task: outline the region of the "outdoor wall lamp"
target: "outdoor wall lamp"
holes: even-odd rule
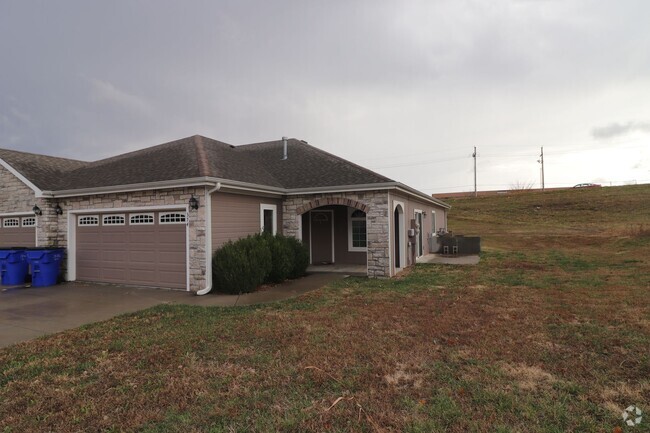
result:
[[[63,214],[63,210],[59,204],[57,204],[55,208],[55,211],[57,215],[61,215]]]
[[[42,214],[42,212],[40,208],[36,205],[34,205],[33,209],[32,209],[34,214],[37,216],[41,216]]]
[[[195,198],[193,194],[189,200],[189,206],[191,210],[197,210],[199,206],[199,203],[197,198]]]

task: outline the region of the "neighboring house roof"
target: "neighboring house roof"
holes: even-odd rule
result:
[[[94,162],[86,162],[9,150],[0,149],[0,158],[42,191],[55,192],[147,184],[160,182],[212,178],[268,187],[281,191],[357,185],[371,186],[377,184],[398,183],[393,180],[314,147],[301,140],[288,139],[288,158],[283,160],[283,140],[235,146],[205,137],[196,135]],[[431,200],[430,196],[417,192],[418,194]]]
[[[4,160],[8,164],[36,186],[42,190],[51,189],[52,185],[62,178],[64,173],[68,173],[74,170],[89,164],[87,162],[43,155],[4,149],[0,149],[0,159]]]

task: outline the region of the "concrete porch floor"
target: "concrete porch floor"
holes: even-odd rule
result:
[[[343,264],[327,264],[325,265],[310,265],[307,269],[307,273],[336,273],[349,275],[356,276],[367,276],[367,265]]]

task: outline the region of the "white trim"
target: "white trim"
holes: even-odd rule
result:
[[[260,233],[264,233],[264,210],[272,210],[272,234],[275,235],[277,234],[277,205],[273,204],[260,203]]]
[[[348,248],[348,252],[367,252],[367,243],[368,239],[367,232],[367,215],[364,211],[364,217],[362,218],[358,217],[352,218],[352,213],[356,211],[362,211],[356,208],[348,207],[347,210],[347,224],[348,228],[347,232]],[[353,219],[358,221],[363,220],[366,224],[366,247],[354,247],[353,244],[352,223]]]
[[[37,187],[23,175],[15,169],[8,163],[1,158],[0,159],[0,164],[23,183],[35,192],[35,197],[42,197],[43,191]]]
[[[162,225],[177,224],[189,224],[188,211],[183,212],[173,211],[171,212],[159,212],[158,217],[158,224]],[[168,216],[174,216],[174,220],[168,221],[162,221],[163,217],[167,217]],[[182,216],[182,220],[178,221],[175,219],[179,216]]]
[[[55,197],[62,198],[67,197],[84,196],[113,193],[123,193],[137,191],[142,191],[162,189],[183,188],[202,186],[208,184],[212,185],[214,183],[209,181],[205,176],[201,178],[194,178],[142,183],[113,186],[109,186],[90,188],[85,188],[54,191],[43,191],[43,195],[49,197]]]
[[[99,226],[100,224],[100,219],[98,214],[93,214],[95,215],[82,215],[80,219],[78,217],[77,221],[77,225],[80,226],[84,227],[91,226]],[[81,219],[85,219],[84,218],[92,219],[96,219],[96,223],[81,224]]]
[[[230,185],[223,185],[222,189],[226,190],[242,191],[251,192],[257,194],[261,194],[270,195],[276,197],[280,197],[284,194],[284,190],[280,189],[276,189],[270,190],[262,188],[258,188],[246,186],[240,186],[236,184],[232,184]],[[229,192],[225,191],[223,192]]]
[[[406,253],[405,249],[407,237],[405,217],[406,213],[404,202],[394,200],[390,217],[392,219],[394,219],[394,213],[398,206],[400,206],[402,210],[401,215],[400,222],[399,226],[396,226],[393,235],[394,236],[397,231],[401,232],[400,235],[399,255],[400,267],[398,268],[395,263],[391,263],[391,267],[395,267],[395,274],[402,270],[406,268]]]
[[[20,228],[20,223],[21,221],[19,217],[7,217],[2,219],[2,227],[11,229],[14,228]],[[16,225],[7,225],[8,220],[16,223]]]
[[[120,214],[106,213],[108,214],[103,214],[101,219],[102,221],[102,226],[122,226],[126,225],[126,215],[124,214]],[[111,219],[109,218],[121,218],[122,222],[112,222],[106,223],[107,219]]]
[[[35,215],[33,216],[27,216],[21,217],[21,227],[25,227],[30,228],[34,227],[35,229],[37,220]],[[33,219],[33,225],[25,225],[25,220],[28,219]]]
[[[157,205],[155,206],[140,206],[116,208],[101,208],[89,209],[71,210],[67,211],[68,217],[68,231],[67,236],[68,242],[67,253],[67,268],[68,272],[67,281],[76,281],[76,221],[78,215],[92,214],[93,213],[97,214],[105,212],[155,211],[164,210],[183,210],[187,213],[189,209],[188,205]],[[190,291],[189,277],[190,273],[189,246],[189,240],[190,236],[189,229],[189,221],[186,225],[186,286],[186,290]]]
[[[106,213],[117,212],[132,212],[147,211],[184,210],[188,210],[188,205],[157,205],[155,206],[137,206],[131,207],[109,208],[80,209],[76,210],[71,210],[67,213],[78,214]]]
[[[331,214],[331,236],[332,240],[331,245],[331,259],[332,257],[331,263],[335,263],[335,251],[334,228],[334,210],[330,209],[314,209],[309,211],[310,215],[309,220],[310,218],[310,263],[313,264],[313,257],[312,250],[313,246],[312,239],[312,212],[327,212]]]
[[[35,212],[31,211],[26,211],[24,212],[16,212],[0,213],[0,217],[7,217],[26,216],[33,216]]]
[[[151,212],[140,212],[136,213],[129,213],[128,219],[129,225],[154,225],[155,223],[155,213]],[[149,218],[149,221],[138,221],[134,222],[133,219],[135,217],[145,217]]]
[[[269,187],[262,185],[217,178],[211,177],[200,177],[193,178],[141,183],[124,185],[74,189],[55,191],[43,191],[43,195],[50,197],[67,197],[84,196],[102,194],[163,189],[181,188],[215,186],[215,184],[222,185],[218,188],[225,187],[277,195],[282,195],[287,191],[283,188]],[[228,185],[225,185],[226,181]]]

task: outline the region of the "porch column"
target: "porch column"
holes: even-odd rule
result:
[[[367,252],[368,276],[372,278],[388,278],[390,274],[389,245],[389,222],[388,199],[388,193],[384,191],[366,195],[370,200],[369,208],[366,215],[367,233]]]
[[[301,206],[304,201],[304,199],[300,197],[288,197],[283,201],[282,208],[282,220],[283,236],[291,236],[300,240],[300,233],[299,235],[301,214],[298,214],[297,209]]]

